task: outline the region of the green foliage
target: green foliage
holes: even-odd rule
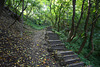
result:
[[[87,42],[81,53],[78,56],[80,57],[80,59],[88,65],[93,65],[94,67],[99,67],[100,61],[99,60],[100,60],[99,57],[100,57],[100,52],[99,51],[100,51],[100,45],[99,44],[100,43],[100,36],[97,35],[100,34],[100,32],[98,33],[97,30],[96,31],[97,33],[94,34],[94,40],[93,39],[94,47],[95,47],[95,50],[92,55],[89,58],[84,58],[89,52],[90,50],[88,46],[88,44],[89,42],[87,41]],[[66,48],[70,50],[73,50],[74,52],[78,51],[82,42],[82,37],[78,39],[78,36],[75,37],[74,40],[71,43],[68,43],[63,40],[66,40],[66,38],[67,36],[64,35],[64,34],[60,34],[60,39],[66,44]],[[98,36],[98,37],[97,37]],[[78,40],[77,39],[78,39]]]
[[[42,25],[44,24],[40,25],[36,24],[36,20],[34,19],[35,20],[29,19],[27,19],[24,15],[24,19],[26,19],[25,24],[26,24],[30,26],[35,29],[39,29],[37,30],[42,29],[43,29],[48,26],[46,25]]]
[[[80,25],[77,32],[76,36],[71,43],[66,43],[68,36],[70,28],[71,30],[72,19],[73,13],[72,0],[24,0],[25,6],[24,4],[24,8],[27,4],[27,7],[25,11],[24,12],[24,18],[25,24],[26,24],[36,29],[42,29],[48,26],[51,26],[52,25],[54,29],[53,31],[59,35],[61,40],[65,43],[67,48],[76,52],[77,51],[79,50],[81,44],[82,44],[84,36],[84,29],[85,21],[87,16],[88,8],[88,0],[85,0],[85,2],[83,10],[83,15],[81,20]],[[90,65],[90,64],[96,66],[94,67],[99,67],[100,61],[99,62],[100,58],[99,60],[100,52],[100,44],[99,46],[100,40],[100,22],[99,24],[100,18],[98,20],[95,26],[95,28],[93,38],[94,49],[95,49],[93,53],[94,54],[91,54],[89,58],[84,58],[84,56],[86,56],[90,51],[91,50],[88,44],[89,42],[90,31],[94,15],[95,15],[95,11],[97,11],[97,14],[100,14],[100,7],[96,7],[98,8],[95,7],[96,3],[96,1],[97,1],[98,5],[100,6],[100,4],[99,0],[93,0],[95,1],[92,0],[91,3],[92,3],[92,7],[90,11],[90,14],[88,26],[88,34],[87,32],[88,38],[87,43],[85,45],[82,51],[79,56],[82,60],[83,61],[87,64]],[[10,7],[14,7],[9,9],[13,10],[12,11],[16,13],[16,11],[19,16],[22,10],[22,4],[21,0],[16,0],[10,1],[12,0],[7,0],[6,4]],[[76,27],[80,17],[81,13],[82,1],[84,0],[78,0],[76,1],[75,16],[75,25],[74,29]],[[14,8],[18,5],[19,5],[15,10]],[[51,4],[51,8],[50,10],[50,6]],[[59,33],[58,31],[59,28]]]

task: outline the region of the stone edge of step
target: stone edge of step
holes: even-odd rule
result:
[[[72,67],[70,66],[75,65],[82,63],[84,64],[84,62],[80,62],[78,63],[74,63],[69,65],[68,67]],[[49,42],[52,41],[50,42],[55,41],[61,41],[59,40],[48,40]],[[49,31],[46,32],[49,33],[53,33],[55,32]],[[71,59],[69,60],[66,60],[66,62],[71,61]],[[80,58],[75,58],[78,59],[80,60]],[[67,52],[71,52],[73,51],[69,51]],[[74,59],[72,59],[72,60],[76,60]],[[90,67],[92,67],[91,65]],[[63,52],[62,51],[62,53],[63,53]],[[88,65],[88,67],[89,67],[89,66]]]
[[[78,63],[81,61],[80,58],[75,58],[73,59],[65,60],[60,62],[60,65],[63,66],[69,65],[75,63],[75,62]]]
[[[84,62],[78,62],[80,63],[75,63],[68,65],[68,67],[72,67],[78,65],[80,65],[84,66]]]

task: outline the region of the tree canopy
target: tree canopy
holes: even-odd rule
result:
[[[81,57],[84,62],[87,60],[88,62],[85,63],[90,64],[91,64],[95,66],[95,67],[99,67],[100,63],[99,59],[98,59],[100,55],[100,44],[99,46],[100,40],[100,30],[99,32],[100,26],[100,22],[99,24],[100,16],[100,1],[98,0],[5,0],[1,0],[0,3],[2,2],[4,3],[0,4],[0,10],[2,9],[1,7],[4,6],[13,12],[13,13],[17,19],[15,19],[15,22],[8,27],[11,27],[17,20],[21,22],[19,19],[20,19],[23,14],[24,21],[24,25],[25,24],[32,26],[34,28],[42,29],[49,26],[52,26],[53,30],[58,34],[59,34],[61,40],[65,43],[67,48],[71,49],[77,53]],[[1,14],[1,10],[0,12]]]

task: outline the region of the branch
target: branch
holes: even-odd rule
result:
[[[29,13],[26,15],[29,16],[32,10],[32,6],[31,9]]]
[[[14,25],[17,20],[21,15],[22,15],[22,11],[19,16],[18,17],[18,18],[16,18],[14,22],[9,26],[7,27],[9,28],[13,25]],[[23,10],[24,11],[27,7],[27,3],[25,7]]]
[[[100,13],[93,22],[94,24],[100,16]]]
[[[18,5],[19,6],[21,2],[20,3],[13,9],[17,9]]]
[[[85,36],[83,41],[79,49],[78,54],[81,52],[87,41],[87,27],[89,19],[91,6],[91,0],[87,0],[89,1],[88,5],[89,3],[88,7],[88,11],[87,16],[85,21],[84,32],[85,32],[84,35]]]

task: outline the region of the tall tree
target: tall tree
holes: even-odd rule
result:
[[[61,3],[60,7],[58,12],[59,12],[58,20],[59,18],[58,23],[58,33],[60,29],[60,28],[61,16],[61,15],[62,3]]]
[[[78,21],[77,25],[75,29],[75,32],[72,37],[70,41],[72,41],[74,37],[75,37],[79,27],[83,14],[83,12],[84,4],[85,0],[83,0],[81,11],[81,15]]]
[[[4,7],[4,4],[5,0],[0,0],[0,15],[1,15],[3,7]]]
[[[52,0],[50,0],[50,12],[51,14],[51,10]]]
[[[88,0],[88,9],[87,16],[85,21],[84,32],[84,39],[79,49],[78,54],[81,52],[86,43],[87,39],[87,27],[89,19],[90,13],[91,4],[91,0]]]
[[[24,24],[23,18],[24,6],[24,0],[22,0],[22,21],[21,32],[21,38],[23,35],[23,22]]]
[[[76,0],[72,0],[73,6],[73,11],[72,22],[71,31],[69,32],[69,36],[67,40],[67,42],[70,42],[74,32],[74,24],[75,12],[75,8]]]
[[[97,0],[96,0],[95,5],[95,10],[96,10],[93,17],[93,22],[92,23],[90,36],[89,41],[89,47],[91,50],[86,57],[87,58],[92,54],[94,50],[93,39],[94,30],[97,19],[100,17],[100,14],[99,16],[97,12],[98,12],[99,5],[99,1]],[[98,16],[97,17],[97,15],[98,15]]]

